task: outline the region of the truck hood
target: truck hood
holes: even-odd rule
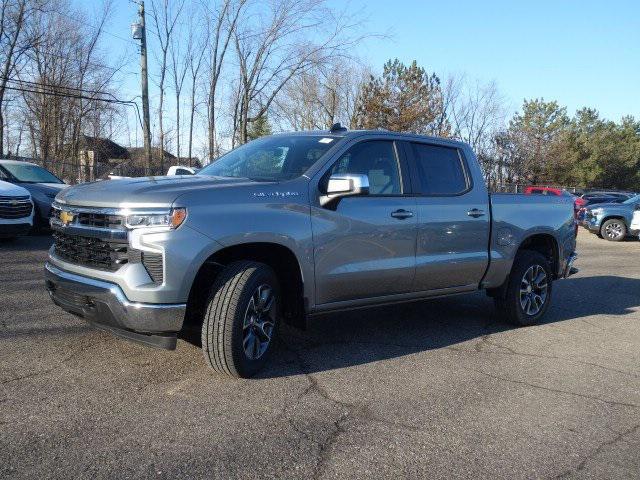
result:
[[[152,177],[128,178],[87,183],[68,188],[56,195],[56,202],[76,206],[124,208],[129,207],[165,207],[171,205],[179,195],[197,190],[202,190],[254,184],[256,183],[247,179],[193,175],[192,176]]]
[[[25,189],[17,185],[7,182],[0,180],[0,195],[5,196],[24,196],[29,195],[29,192]]]

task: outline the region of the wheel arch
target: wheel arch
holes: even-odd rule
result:
[[[557,279],[559,272],[560,259],[559,258],[559,249],[558,242],[554,235],[547,233],[536,233],[527,237],[521,242],[514,255],[523,250],[531,250],[539,252],[548,259],[554,275]]]
[[[625,216],[620,214],[611,214],[603,218],[600,224],[600,228],[602,228],[602,226],[605,222],[609,220],[616,219],[622,220],[626,227],[628,228],[627,222]]]
[[[550,233],[536,232],[538,233],[532,233],[524,238],[513,252],[512,260],[515,260],[518,253],[524,250],[532,250],[540,253],[548,259],[551,267],[554,278],[558,278],[560,261],[559,256],[559,249],[558,242],[555,236]],[[491,297],[500,299],[505,297],[514,263],[512,262],[508,272],[505,277],[503,282],[498,286],[487,289],[486,293]]]
[[[214,280],[226,265],[232,262],[240,260],[251,260],[269,265],[275,272],[279,280],[283,298],[283,314],[286,323],[299,327],[304,327],[305,321],[304,279],[302,267],[295,253],[289,248],[281,244],[270,242],[250,242],[228,246],[216,251],[207,258],[198,269],[191,287],[187,303],[187,310],[185,318],[185,329],[198,329],[205,311],[209,290]]]

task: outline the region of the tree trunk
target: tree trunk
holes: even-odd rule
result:
[[[195,88],[192,88],[191,96],[190,111],[189,127],[188,150],[188,166],[191,166],[192,153],[193,131],[193,125],[195,109]]]
[[[180,160],[180,95],[176,93],[176,154],[179,164]]]
[[[215,112],[215,105],[216,87],[212,80],[209,92],[208,119],[208,148],[209,162],[213,161],[215,154],[216,149]]]

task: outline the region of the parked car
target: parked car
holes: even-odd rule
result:
[[[54,304],[120,336],[158,347],[174,349],[178,331],[200,331],[204,358],[211,368],[227,375],[245,377],[254,374],[265,364],[281,322],[303,326],[307,315],[486,290],[505,319],[519,326],[538,322],[550,306],[553,281],[574,273],[575,245],[573,203],[569,198],[488,193],[477,158],[467,144],[451,140],[385,131],[348,131],[338,126],[328,131],[269,135],[236,148],[190,177],[164,177],[115,180],[75,186],[57,195],[52,222],[55,241],[46,264],[46,285]]]
[[[527,195],[553,195],[558,196],[562,195],[563,191],[562,189],[555,188],[543,186],[528,186],[524,189],[523,193]]]
[[[560,196],[564,196],[573,199],[576,206],[580,206],[580,197],[572,193],[565,189],[561,189],[550,187],[532,186],[528,186],[524,188],[523,193],[526,195],[537,195]]]
[[[638,237],[640,240],[640,210],[636,209],[633,214],[631,223],[629,229],[629,234],[632,236]]]
[[[581,198],[564,189],[548,187],[527,186],[523,192],[526,195],[536,195],[559,196],[571,199],[574,207],[574,216],[577,220],[579,217],[580,209],[585,203]],[[577,222],[574,228],[576,235],[577,233],[578,227]]]
[[[0,179],[21,186],[30,192],[34,205],[34,227],[40,228],[49,226],[49,219],[51,212],[51,206],[54,198],[61,190],[67,187],[65,183],[53,174],[44,168],[35,164],[27,162],[14,160],[0,159]]]
[[[182,175],[195,175],[198,170],[197,168],[185,166],[172,166],[168,169],[167,176]]]
[[[587,204],[602,203],[620,203],[636,195],[636,194],[621,192],[592,192],[588,193],[585,193],[581,198],[585,199]]]
[[[585,214],[587,206],[594,205],[602,203],[621,203],[631,197],[623,196],[610,196],[602,194],[586,194],[581,197],[582,205],[579,209],[576,217],[579,222],[583,221]]]
[[[31,196],[27,190],[11,183],[0,180],[0,238],[5,239],[10,239],[18,236],[27,234],[33,226],[33,220],[34,212]]]
[[[635,210],[640,209],[640,195],[638,195],[620,203],[601,203],[586,207],[584,217],[581,223],[587,230],[609,241],[621,241],[628,235],[633,214]]]

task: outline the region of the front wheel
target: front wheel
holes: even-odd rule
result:
[[[496,307],[506,321],[519,326],[523,326],[535,324],[543,317],[550,305],[552,290],[552,272],[548,260],[539,252],[524,250],[517,254],[509,277],[504,297],[495,298]]]
[[[208,306],[203,320],[202,333],[202,347],[205,360],[213,370],[234,377],[249,378],[263,368],[272,349],[278,325],[279,299],[279,286],[277,278],[273,270],[265,264],[249,261],[238,261],[230,264],[218,275],[209,295]]]
[[[626,237],[627,231],[624,221],[617,219],[610,219],[603,223],[600,231],[603,238],[609,241],[622,241]]]

